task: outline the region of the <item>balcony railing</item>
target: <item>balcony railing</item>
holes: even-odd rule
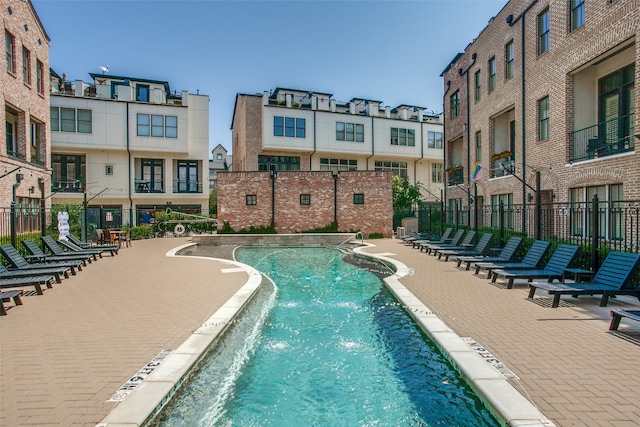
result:
[[[515,161],[510,158],[501,158],[503,159],[496,160],[492,162],[492,167],[490,171],[490,177],[494,178],[511,175],[515,173]]]
[[[634,151],[635,144],[634,137],[634,114],[631,114],[613,119],[582,129],[576,131],[569,134],[569,161],[579,161],[604,157],[631,151]]]
[[[174,180],[173,185],[173,193],[202,193],[202,182],[194,180]]]
[[[136,179],[134,184],[136,193],[165,193],[164,186],[164,180],[154,180]]]
[[[463,184],[464,180],[464,168],[460,166],[447,170],[448,176],[448,185],[451,186]]]

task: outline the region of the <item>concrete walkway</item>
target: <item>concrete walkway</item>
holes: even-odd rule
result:
[[[114,257],[107,256],[87,266],[84,271],[47,290],[43,296],[25,295],[23,307],[10,307],[9,315],[0,318],[0,426],[95,426],[117,404],[105,401],[133,375],[164,349],[175,349],[248,280],[245,272],[230,272],[227,264],[213,260],[165,257],[166,251],[189,242],[188,238],[138,240]],[[607,332],[610,308],[640,306],[638,299],[624,297],[611,300],[608,308],[599,308],[597,298],[564,298],[560,308],[550,309],[544,291],[533,302],[527,300],[526,283],[517,283],[511,291],[456,268],[453,262],[444,263],[391,239],[369,241],[376,247],[366,248],[369,253],[388,253],[415,271],[400,281],[461,337],[471,337],[488,349],[521,379],[510,382],[558,426],[640,426],[640,346]],[[640,339],[640,322],[623,321],[619,331]]]

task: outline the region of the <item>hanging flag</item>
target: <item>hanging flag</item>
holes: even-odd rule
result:
[[[482,168],[480,164],[477,161],[474,165],[474,168],[472,176],[472,180],[474,181],[476,180],[479,173]]]

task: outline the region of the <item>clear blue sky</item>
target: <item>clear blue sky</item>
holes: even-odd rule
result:
[[[64,72],[68,80],[92,81],[88,73],[101,73],[99,66],[109,66],[109,74],[167,81],[173,90],[204,94],[210,97],[210,149],[220,144],[231,152],[231,123],[236,93],[260,93],[280,87],[331,93],[340,102],[356,97],[379,100],[392,107],[402,104],[417,105],[438,113],[442,111],[443,82],[440,75],[456,54],[463,51],[505,4],[507,0],[330,1],[326,0],[270,1],[182,1],[141,0],[135,1],[69,0],[31,0],[50,38],[50,65],[60,76]]]

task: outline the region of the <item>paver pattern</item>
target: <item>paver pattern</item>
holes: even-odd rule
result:
[[[0,318],[0,426],[96,426],[116,404],[106,401],[119,387],[163,349],[174,349],[243,285],[248,276],[242,272],[222,273],[229,265],[214,260],[165,257],[167,250],[189,242],[189,238],[166,238],[137,241],[114,257],[107,256],[87,266],[84,271],[45,291],[44,296],[30,295],[24,297],[24,306],[10,308],[9,315]],[[460,336],[474,338],[521,378],[511,382],[558,426],[640,426],[640,346],[607,332],[611,308],[639,309],[640,303],[636,298],[623,297],[611,300],[607,308],[598,307],[599,298],[563,298],[562,306],[554,310],[543,304],[548,301],[542,291],[535,302],[527,300],[527,284],[518,281],[510,290],[456,268],[454,262],[444,262],[402,244],[396,238],[369,241],[376,246],[366,249],[370,253],[386,253],[414,269],[414,274],[400,281]],[[640,322],[623,321],[619,332],[640,337]]]

